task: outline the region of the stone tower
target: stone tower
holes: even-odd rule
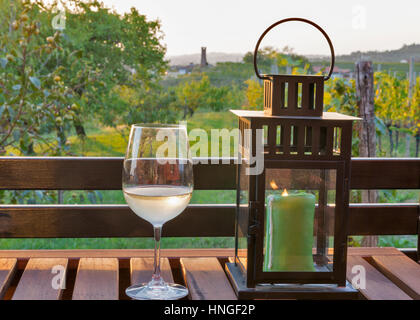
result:
[[[201,60],[200,67],[204,67],[208,66],[208,64],[206,54],[206,47],[201,47]]]

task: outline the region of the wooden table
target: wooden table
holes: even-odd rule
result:
[[[151,277],[153,261],[153,250],[21,250],[17,251],[0,251],[0,299],[43,299],[47,300],[64,299],[94,299],[105,300],[128,299],[123,290],[131,284],[148,281]],[[347,273],[349,282],[354,276],[352,267],[360,265],[366,269],[366,289],[360,289],[360,297],[373,300],[390,299],[399,299],[403,300],[420,299],[420,265],[394,248],[350,248],[348,256],[348,269]],[[162,272],[165,280],[187,285],[190,292],[189,299],[215,299],[234,300],[236,296],[225,274],[224,265],[234,253],[232,249],[186,249],[180,250],[168,249],[162,251]],[[66,270],[66,287],[53,289],[52,282],[59,273],[52,273],[53,266],[58,266],[56,272]]]

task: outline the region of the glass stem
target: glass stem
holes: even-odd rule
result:
[[[154,270],[152,278],[152,281],[156,283],[159,282],[159,283],[163,283],[163,279],[161,278],[160,263],[160,242],[161,236],[162,226],[154,226],[154,237],[155,241],[154,260]]]

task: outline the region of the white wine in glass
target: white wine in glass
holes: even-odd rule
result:
[[[167,283],[163,280],[160,274],[160,242],[162,226],[166,222],[174,218],[184,211],[190,201],[193,190],[193,174],[192,163],[189,153],[189,145],[185,126],[179,125],[144,125],[132,125],[123,171],[123,192],[127,203],[135,214],[152,224],[155,238],[154,272],[150,282],[131,286],[126,289],[126,294],[134,299],[160,299],[164,300],[179,299],[186,296],[188,292],[187,288],[177,284]]]
[[[151,223],[154,226],[162,225],[166,222],[176,217],[185,209],[189,202],[192,194],[191,189],[187,187],[155,186],[148,187],[133,187],[124,189],[124,194],[126,201],[132,210],[140,217]]]

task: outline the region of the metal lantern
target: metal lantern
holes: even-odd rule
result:
[[[264,111],[231,110],[239,119],[239,128],[241,135],[239,146],[240,161],[237,173],[237,205],[235,251],[234,261],[227,264],[228,276],[239,298],[286,298],[290,299],[355,298],[357,293],[346,280],[347,227],[352,130],[352,124],[357,118],[331,112],[323,112],[324,81],[330,79],[334,66],[334,49],[329,37],[321,27],[307,19],[289,18],[271,25],[261,36],[257,43],[254,54],[254,65],[257,76],[264,81]],[[256,59],[259,46],[264,36],[275,27],[288,21],[298,21],[310,24],[320,30],[327,40],[331,50],[332,60],[328,76],[278,75],[259,75]],[[263,158],[263,168],[259,171],[253,159]]]

